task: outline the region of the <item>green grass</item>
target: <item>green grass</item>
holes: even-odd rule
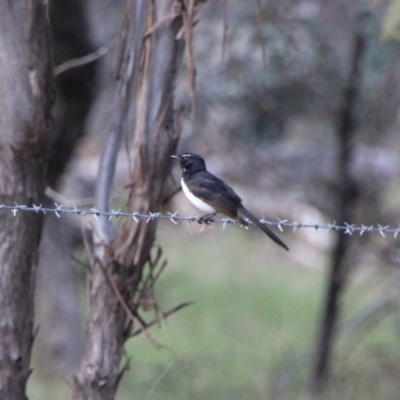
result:
[[[184,301],[194,301],[194,305],[178,312],[163,323],[161,328],[155,327],[149,332],[163,348],[156,348],[145,335],[130,340],[127,345],[125,361],[129,359],[130,369],[125,373],[117,395],[117,400],[213,399],[224,400],[307,399],[306,387],[310,366],[309,350],[313,348],[323,299],[326,265],[299,266],[292,261],[288,253],[276,246],[260,233],[237,228],[207,227],[203,230],[196,224],[174,226],[168,222],[161,229],[158,240],[169,263],[157,287],[157,299],[164,311]],[[337,347],[332,391],[326,399],[397,399],[399,387],[397,383],[399,346],[392,319],[381,322],[356,342],[343,338]],[[367,290],[365,285],[358,285],[349,292],[344,303],[346,316],[350,314],[364,301]],[[55,383],[49,382],[50,389],[46,395],[45,384],[34,376],[30,384],[30,399],[54,399]],[[65,387],[57,399],[67,398]]]
[[[128,344],[128,352],[134,356],[132,363],[132,377],[141,372],[143,358],[152,361],[154,374],[148,374],[149,381],[137,398],[144,398],[146,392],[170,361],[174,360],[173,365],[159,385],[159,390],[154,390],[152,398],[249,398],[264,398],[270,371],[280,360],[284,352],[307,345],[312,341],[314,332],[303,322],[310,318],[315,319],[317,311],[317,303],[322,275],[313,271],[293,267],[287,260],[287,253],[279,248],[273,249],[262,235],[262,241],[255,237],[255,243],[245,239],[247,232],[240,232],[233,236],[226,232],[217,237],[203,232],[196,236],[177,235],[175,242],[168,247],[173,250],[169,258],[170,264],[158,289],[158,301],[167,308],[185,300],[193,300],[195,304],[174,316],[158,331],[154,333],[160,342],[174,349],[190,365],[191,371],[173,354],[165,350],[155,350],[144,336]],[[132,389],[139,390],[134,383],[139,379],[125,379],[133,384]],[[149,364],[144,364],[144,370],[149,372]],[[177,385],[183,393],[178,397]]]

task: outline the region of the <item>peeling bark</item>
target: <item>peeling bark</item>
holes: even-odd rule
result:
[[[184,48],[184,37],[178,34],[183,27],[184,8],[176,10],[177,1],[151,1],[128,1],[119,47],[121,58],[116,61],[116,75],[120,78],[119,93],[116,98],[114,120],[110,135],[116,142],[123,132],[134,131],[130,168],[132,187],[127,207],[129,212],[136,211],[146,213],[160,210],[165,182],[171,167],[171,155],[175,150],[179,136],[178,119],[173,107],[175,78]],[[145,266],[153,271],[159,257],[152,261],[151,252],[154,242],[157,224],[156,220],[146,222],[124,219],[115,235],[107,220],[101,221],[95,226],[94,243],[89,281],[89,310],[85,351],[80,370],[74,380],[73,389],[73,399],[114,399],[118,383],[124,371],[119,368],[124,342],[129,338],[136,323],[140,329],[143,323],[139,315],[143,287],[147,285],[143,279]],[[109,164],[101,167],[105,175],[99,175],[98,184],[105,185],[96,189],[96,203],[102,209],[109,204],[110,181],[105,174],[113,167],[114,157],[103,154],[102,162]],[[104,246],[99,250],[100,242]]]

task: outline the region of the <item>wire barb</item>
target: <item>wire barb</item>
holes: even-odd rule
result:
[[[136,222],[143,218],[148,223],[153,220],[160,219],[170,220],[175,226],[180,222],[197,222],[201,219],[194,215],[185,217],[178,215],[178,211],[173,213],[169,212],[165,215],[159,212],[144,214],[138,212],[130,213],[124,212],[120,210],[116,211],[112,210],[107,212],[98,210],[94,208],[86,209],[79,209],[75,206],[69,208],[65,208],[61,205],[54,203],[54,208],[45,207],[41,204],[32,206],[20,205],[16,203],[15,205],[0,205],[0,212],[10,211],[15,217],[18,212],[32,212],[53,213],[60,219],[62,215],[91,216],[97,220],[101,217],[105,217],[111,220],[116,217],[131,218]],[[346,234],[351,235],[357,233],[361,236],[367,233],[379,233],[383,238],[388,234],[392,234],[395,240],[400,234],[400,224],[395,228],[385,225],[380,224],[367,226],[363,224],[359,226],[345,222],[342,226],[336,222],[330,223],[322,223],[318,221],[314,223],[304,223],[296,221],[290,222],[289,220],[277,218],[276,223],[263,219],[259,221],[264,224],[275,226],[283,233],[284,228],[291,228],[294,234],[301,228],[310,228],[316,231],[325,230],[327,233],[331,231],[342,231]],[[235,223],[235,221],[229,218],[223,218],[217,219],[213,218],[210,224],[217,223],[222,223],[223,228],[230,224]],[[253,222],[246,220],[250,225]]]

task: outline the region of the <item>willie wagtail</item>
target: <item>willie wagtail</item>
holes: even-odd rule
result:
[[[172,156],[172,158],[179,160],[182,171],[182,176],[181,183],[183,191],[190,202],[198,209],[207,214],[200,218],[199,222],[208,222],[219,212],[238,222],[244,226],[248,226],[248,224],[241,215],[245,216],[270,237],[273,241],[287,250],[289,249],[267,226],[263,224],[243,206],[241,198],[226,183],[207,171],[204,159],[199,155],[191,153],[186,153],[179,156]]]

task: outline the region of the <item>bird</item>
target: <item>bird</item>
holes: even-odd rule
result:
[[[242,216],[246,217],[271,238],[274,242],[288,251],[288,247],[272,230],[262,223],[244,207],[240,198],[229,185],[208,171],[204,160],[200,155],[192,153],[185,153],[178,156],[173,154],[171,157],[179,161],[182,172],[181,185],[183,191],[187,198],[197,209],[206,214],[198,219],[200,223],[210,223],[213,217],[218,213],[225,215],[246,227],[248,226],[247,221]]]

